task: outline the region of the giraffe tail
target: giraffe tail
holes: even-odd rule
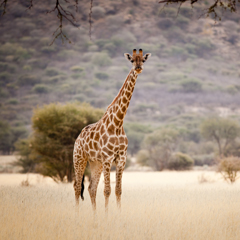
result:
[[[81,186],[81,199],[84,200],[84,195],[83,197],[84,189],[84,183],[85,175],[83,175]]]

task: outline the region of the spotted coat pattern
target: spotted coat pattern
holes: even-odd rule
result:
[[[128,140],[123,128],[123,121],[127,111],[137,79],[138,74],[143,70],[143,64],[151,54],[147,54],[143,57],[141,48],[138,55],[134,48],[132,57],[129,53],[124,55],[130,62],[131,60],[133,66],[118,94],[113,101],[108,107],[102,118],[96,123],[86,126],[75,141],[74,152],[73,158],[76,178],[74,186],[76,202],[78,205],[81,191],[81,183],[87,163],[89,161],[91,172],[91,177],[90,184],[88,189],[93,207],[93,209],[96,209],[96,198],[97,188],[102,171],[104,175],[104,185],[105,207],[108,208],[108,202],[111,191],[110,180],[110,168],[114,160],[116,164],[116,184],[115,191],[118,207],[121,203],[122,183],[122,174],[126,163]]]

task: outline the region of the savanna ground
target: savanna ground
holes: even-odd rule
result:
[[[29,174],[28,180],[31,185],[27,187],[21,186],[21,182],[27,178],[25,174],[0,174],[0,239],[110,239],[208,239],[240,239],[240,181],[232,185],[223,182],[220,175],[212,171],[165,172],[129,172],[125,171],[123,177],[122,211],[117,210],[114,193],[115,179],[114,171],[111,176],[112,188],[108,217],[104,214],[103,177],[100,181],[97,197],[97,212],[96,217],[93,213],[88,192],[84,192],[85,200],[80,203],[79,214],[75,213],[74,193],[72,184],[56,184],[49,178],[45,178],[35,174]],[[202,179],[205,183],[200,184]]]

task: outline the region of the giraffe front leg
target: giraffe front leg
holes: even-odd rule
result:
[[[121,208],[121,202],[122,186],[122,176],[126,162],[126,156],[122,156],[116,160],[116,182],[115,193],[118,207]]]
[[[111,161],[109,160],[110,161],[105,161],[103,164],[104,183],[104,188],[105,204],[105,208],[106,212],[108,211],[108,207],[109,197],[111,193],[110,176]]]

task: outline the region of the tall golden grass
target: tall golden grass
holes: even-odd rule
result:
[[[112,193],[110,199],[109,211],[108,216],[105,215],[103,189],[103,183],[101,178],[97,196],[97,215],[93,214],[89,196],[86,190],[85,195],[85,201],[80,202],[79,213],[75,212],[74,192],[71,184],[47,185],[36,185],[22,188],[20,184],[9,186],[0,185],[0,239],[65,239],[169,239],[188,240],[186,239],[202,240],[240,239],[240,184],[230,185],[220,181],[214,174],[210,175],[217,180],[213,183],[199,184],[197,179],[200,173],[190,172],[177,173],[173,172],[149,173],[124,173],[122,204],[122,211],[117,210],[114,193],[114,183],[112,183]]]

